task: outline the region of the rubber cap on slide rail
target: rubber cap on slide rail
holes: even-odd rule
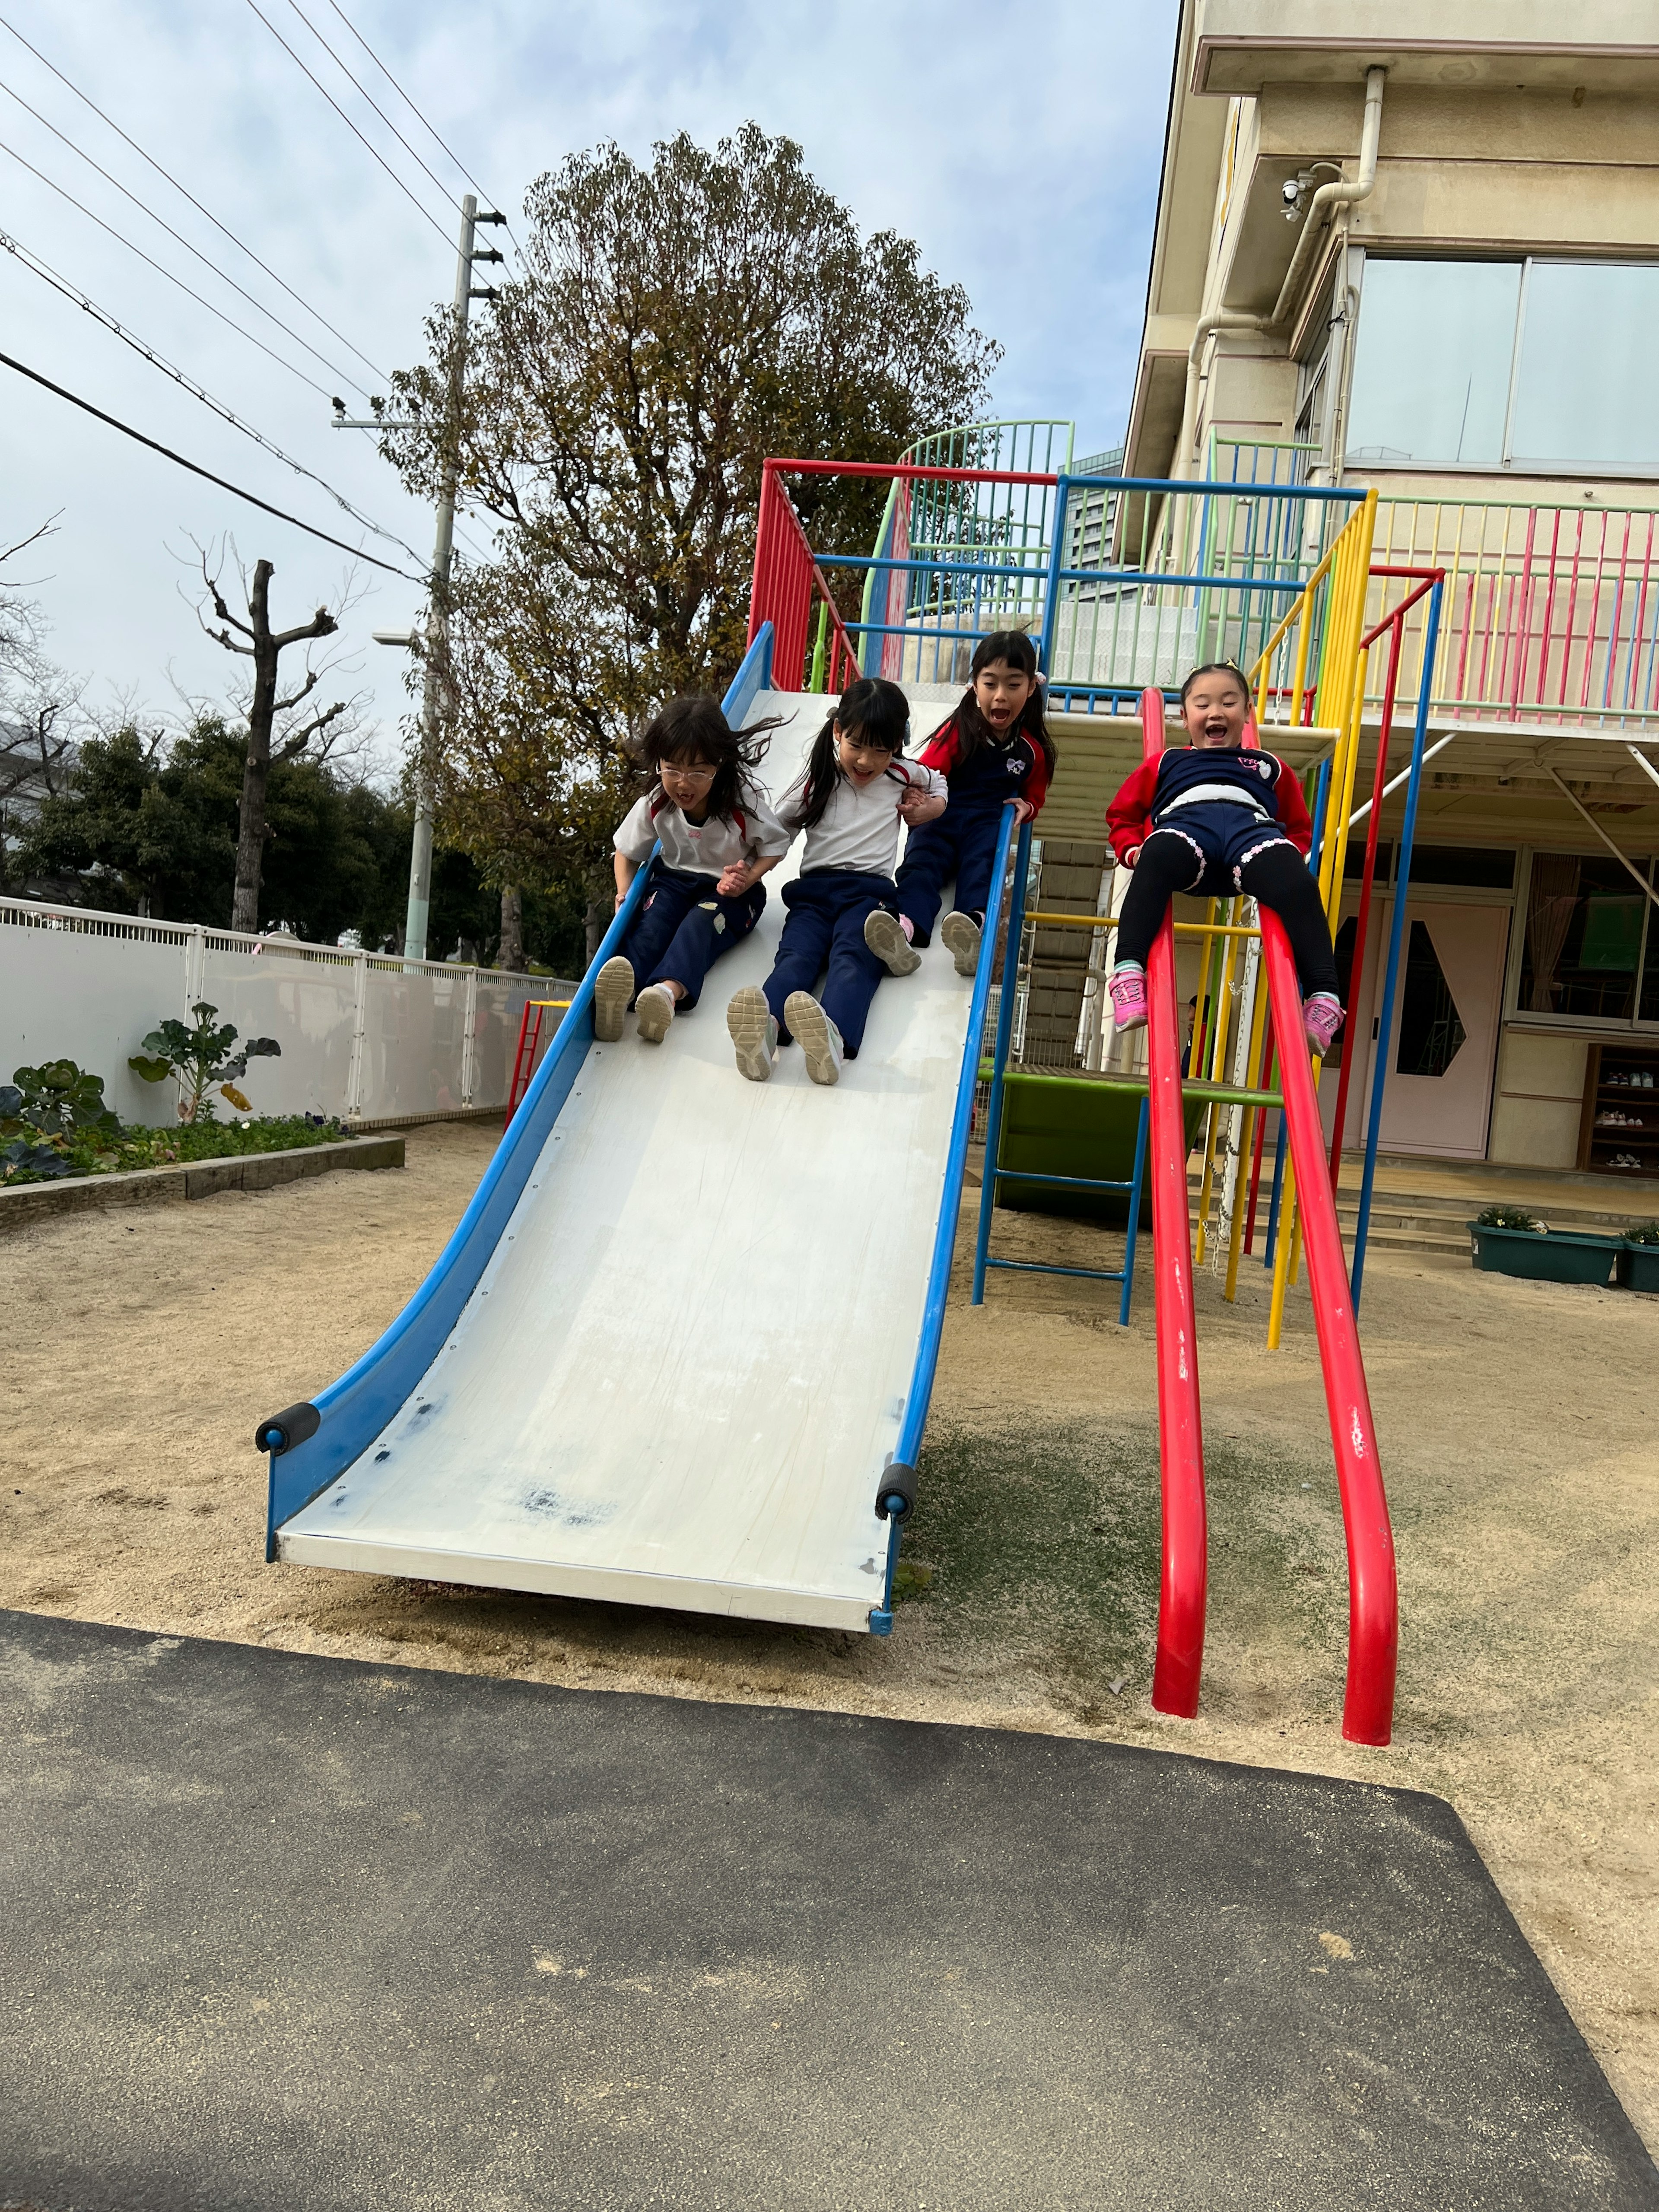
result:
[[[301,1401],[262,1421],[256,1429],[254,1437],[255,1449],[277,1456],[315,1434],[320,1425],[320,1413],[310,1401]]]
[[[878,1518],[903,1522],[914,1510],[916,1479],[915,1468],[901,1462],[892,1462],[884,1469],[878,1486],[874,1508]]]

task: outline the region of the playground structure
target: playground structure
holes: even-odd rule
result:
[[[1034,840],[1009,813],[972,990],[932,950],[919,975],[880,992],[865,1052],[832,1099],[813,1095],[789,1060],[764,1089],[736,1083],[718,1023],[677,1023],[664,1050],[593,1045],[592,983],[635,911],[643,872],[568,1004],[469,1211],[422,1290],[378,1345],[331,1389],[260,1425],[270,1461],[270,1557],[887,1632],[901,1527],[913,1504],[977,1093],[988,1148],[972,1294],[983,1297],[997,1199],[1123,1205],[1128,1231],[1120,1315],[1127,1318],[1143,1182],[1152,1186],[1165,1541],[1153,1703],[1196,1711],[1207,1570],[1192,1269],[1224,1249],[1230,1296],[1253,1237],[1267,1114],[1280,1109],[1282,1139],[1267,1219],[1272,1344],[1306,1250],[1347,1534],[1352,1607],[1346,1735],[1389,1741],[1395,1636],[1392,1545],[1289,949],[1231,908],[1166,927],[1153,964],[1148,1064],[1050,1073],[1010,1064],[1035,931],[1086,930],[1101,973],[1110,913],[1056,911],[1030,898]],[[1402,610],[1366,627],[1375,496],[1304,483],[1141,481],[909,459],[846,468],[890,485],[879,542],[871,555],[814,553],[787,491],[792,473],[838,473],[836,463],[769,461],[763,474],[748,653],[724,703],[735,725],[762,711],[787,714],[767,779],[792,775],[826,702],[860,671],[892,670],[910,691],[917,742],[958,697],[973,640],[1017,618],[1036,625],[1061,757],[1043,828],[1099,837],[1103,801],[1142,751],[1162,744],[1163,694],[1196,659],[1235,657],[1253,671],[1257,726],[1310,787],[1322,889],[1340,895],[1370,642],[1388,630],[1398,661]],[[1067,1176],[1016,1152],[1007,1103],[1036,1079],[1133,1121],[1133,1153]],[[711,1360],[688,1313],[708,1252],[750,1255],[722,1291],[721,1345]],[[1176,931],[1200,952],[1190,1081],[1182,1082],[1176,980]],[[776,907],[718,970],[720,995],[765,973],[777,931]],[[699,1190],[695,1235],[672,1232],[659,1194]],[[880,1356],[840,1369],[825,1346],[849,1340],[851,1315]],[[1202,1115],[1195,1257],[1186,1163]],[[975,457],[998,460],[1007,426],[978,426]],[[1420,705],[1410,773],[1414,797],[1424,744]],[[519,1076],[537,1055],[528,1011]],[[1388,990],[1401,958],[1397,905]]]

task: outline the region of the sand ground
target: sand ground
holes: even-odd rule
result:
[[[1158,1550],[1151,1294],[1121,1332],[1115,1287],[1055,1277],[994,1275],[983,1308],[953,1293],[896,1627],[890,1641],[264,1565],[264,1466],[250,1443],[256,1418],[322,1388],[368,1346],[417,1285],[489,1158],[493,1129],[442,1124],[411,1133],[404,1171],[349,1174],[144,1212],[113,1210],[20,1230],[0,1245],[6,1373],[0,1399],[0,1604],[151,1629],[574,1685],[826,1707],[1083,1735],[1427,1789],[1455,1803],[1637,2124],[1659,2146],[1659,1913],[1655,1911],[1659,1750],[1659,1300],[1476,1275],[1465,1262],[1376,1252],[1369,1261],[1363,1329],[1401,1559],[1403,1642],[1396,1741],[1364,1752],[1340,1740],[1346,1593],[1340,1522],[1306,1291],[1292,1295],[1284,1349],[1265,1352],[1266,1276],[1248,1265],[1237,1307],[1201,1274],[1199,1311],[1212,1511],[1212,1597],[1202,1717],[1186,1724],[1154,1715],[1148,1697]],[[1120,1241],[1103,1230],[1000,1215],[999,1250],[1109,1266]]]

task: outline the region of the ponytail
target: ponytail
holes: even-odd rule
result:
[[[849,686],[813,741],[802,780],[803,807],[800,826],[808,831],[818,825],[839,783],[846,779],[839,760],[836,732],[896,757],[903,753],[908,733],[909,702],[898,685],[884,679],[860,678]]]

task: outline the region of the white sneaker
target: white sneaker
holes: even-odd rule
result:
[[[894,975],[907,975],[915,971],[921,964],[921,957],[903,931],[896,917],[884,908],[877,908],[866,916],[863,928],[864,942]]]
[[[958,975],[971,978],[976,975],[981,941],[981,927],[970,914],[953,910],[945,916],[939,930],[942,940],[953,957],[956,971]]]
[[[774,1070],[777,1054],[778,1023],[771,1014],[762,989],[756,985],[740,988],[728,1003],[726,1019],[728,1032],[735,1048],[738,1070],[748,1080],[766,1082]]]
[[[634,969],[627,957],[617,955],[606,961],[595,981],[593,1000],[595,1039],[599,1042],[616,1042],[621,1038],[627,1009],[635,990]]]
[[[813,1083],[830,1086],[837,1082],[844,1060],[844,1047],[837,1027],[811,994],[796,991],[786,1000],[785,1020],[791,1032],[803,1048],[809,1075]]]
[[[661,1043],[677,1012],[676,1002],[668,986],[658,984],[647,987],[640,993],[636,1001],[637,1029],[639,1036],[647,1042]]]

